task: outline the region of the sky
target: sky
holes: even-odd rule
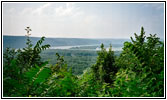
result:
[[[76,38],[128,38],[133,37],[135,33],[139,34],[142,26],[144,27],[147,37],[150,34],[157,34],[157,37],[164,38],[164,3],[112,3],[114,2],[106,3],[102,2],[98,3],[90,3],[68,2],[64,3],[52,2],[46,3],[48,2],[42,3],[37,2],[35,3],[27,3],[3,3],[3,10],[2,14],[3,18],[3,35],[8,35],[25,36],[26,34],[25,28],[28,26],[32,29],[31,36],[39,37],[43,36],[48,37],[53,37]]]

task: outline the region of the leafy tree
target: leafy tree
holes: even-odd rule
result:
[[[30,40],[28,36],[27,39],[27,43],[26,41],[27,47],[25,48],[22,49],[24,50],[19,49],[18,52],[17,60],[19,65],[20,65],[21,68],[22,66],[22,71],[25,71],[34,66],[36,65],[34,64],[40,65],[42,64],[40,54],[42,51],[50,47],[50,46],[49,44],[43,45],[42,44],[45,38],[46,37],[43,37],[38,41],[34,47],[32,47],[33,45]]]
[[[78,94],[79,97],[97,97],[98,95],[98,91],[102,90],[101,89],[101,86],[100,81],[95,79],[94,77],[94,73],[92,69],[91,71],[91,68],[87,68],[84,72],[79,78],[78,81],[78,85],[80,90]]]
[[[27,79],[25,77],[25,72],[26,72],[32,67],[33,67],[44,64],[44,62],[41,62],[40,59],[40,55],[39,55],[42,50],[46,50],[45,49],[50,47],[50,45],[41,45],[44,40],[44,37],[41,38],[33,48],[31,42],[31,41],[28,36],[27,39],[27,47],[22,49],[17,50],[17,51],[14,49],[7,48],[5,52],[4,50],[3,63],[4,61],[3,68],[3,87],[4,91],[3,95],[6,96],[24,96],[28,95],[25,93],[27,92],[26,89]]]
[[[133,76],[137,76],[136,77],[130,80],[126,86],[126,82],[124,85],[125,89],[124,88],[125,91],[122,92],[122,96],[163,96],[163,76],[161,76],[163,73],[164,58],[163,43],[155,36],[157,35],[151,35],[148,37],[145,36],[144,28],[142,26],[141,30],[141,34],[138,36],[136,33],[135,36],[136,41],[132,38],[131,37],[132,42],[125,42],[124,45],[123,51],[121,55],[117,61],[116,65],[122,68],[126,71],[127,70],[131,71],[136,74]],[[134,90],[137,94],[128,95],[123,93],[126,93],[126,90],[129,90],[131,88],[127,88],[132,84],[130,84],[131,82],[137,84],[139,84],[138,88],[136,88],[137,90],[133,89],[135,90],[132,89],[133,92]],[[123,75],[120,76],[121,79],[117,78],[116,77],[116,81],[118,80],[125,81],[122,79],[123,77]],[[115,87],[119,88],[118,86],[122,87],[124,86],[118,85],[116,84],[118,83],[114,83]],[[127,72],[128,77],[132,77],[130,73],[129,75]],[[147,40],[144,39],[146,38]],[[121,95],[116,95],[119,96]]]
[[[56,53],[55,61],[55,65],[51,65],[46,61],[41,61],[40,53],[44,50],[50,47],[50,45],[42,45],[44,38],[43,36],[37,43],[34,47],[30,40],[27,36],[27,47],[17,50],[8,48],[4,51],[3,62],[3,95],[13,97],[160,97],[164,96],[164,45],[155,34],[148,37],[145,36],[144,28],[142,26],[140,35],[135,34],[135,39],[131,38],[131,42],[125,42],[122,53],[119,57],[115,58],[113,50],[111,44],[108,52],[102,43],[101,47],[101,51],[96,52],[98,55],[96,63],[92,66],[84,71],[82,75],[78,76],[72,74],[72,68],[68,68],[63,56],[60,56],[59,53]],[[82,52],[80,56],[83,56]],[[71,58],[71,54],[68,54]]]
[[[92,69],[94,73],[95,77],[95,79],[100,80],[102,83],[103,81],[107,83],[112,83],[113,79],[110,77],[114,76],[114,75],[117,71],[117,67],[113,64],[115,63],[114,52],[111,50],[112,48],[111,44],[108,52],[106,49],[105,50],[103,43],[101,46],[101,51],[98,52],[98,55],[96,64],[92,66]]]
[[[56,52],[57,59],[57,63],[55,65],[51,65],[50,70],[51,68],[51,75],[48,79],[47,84],[46,82],[47,88],[45,90],[41,95],[42,96],[50,96],[65,97],[69,96],[72,97],[70,96],[74,97],[77,96],[78,89],[77,82],[76,84],[77,77],[72,74],[72,70],[70,68],[68,71],[67,66],[67,65],[64,61],[63,57],[61,56],[57,53]]]
[[[40,96],[43,91],[44,91],[46,86],[45,85],[44,83],[48,81],[47,80],[51,74],[51,70],[47,65],[46,66],[47,62],[42,65],[40,66],[35,65],[37,66],[31,68],[30,70],[25,73],[25,77],[28,78],[27,85],[28,83],[27,88],[27,92],[26,90],[27,96]]]

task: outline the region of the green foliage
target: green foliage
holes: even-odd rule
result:
[[[35,67],[32,67],[29,71],[25,73],[25,78],[29,79],[28,80],[27,89],[27,96],[40,96],[41,94],[44,90],[45,84],[44,84],[47,80],[49,77],[51,73],[51,69],[48,67],[47,67],[46,63],[47,65],[47,62],[45,63],[39,67],[39,66],[36,65]]]
[[[97,80],[95,80],[92,70],[89,68],[85,70],[83,74],[83,75],[80,76],[78,82],[79,87],[80,85],[80,90],[78,94],[78,96],[85,97],[94,97],[98,96],[98,93],[97,93],[100,89],[100,82]]]
[[[4,61],[3,70],[3,82],[4,92],[4,96],[28,96],[29,93],[27,93],[26,84],[28,84],[27,80],[25,76],[25,73],[27,73],[27,71],[34,67],[40,65],[42,66],[43,61],[42,63],[40,60],[40,55],[39,55],[42,50],[44,50],[50,46],[48,45],[42,45],[41,47],[42,42],[44,41],[44,37],[40,38],[42,39],[38,41],[34,48],[32,48],[31,40],[30,40],[28,36],[27,41],[27,47],[22,49],[22,50],[20,49],[16,51],[15,49],[11,49],[7,48],[5,52],[4,50],[3,63]],[[34,82],[37,82],[43,80],[45,80],[44,77],[40,77],[42,78],[39,78]],[[45,74],[41,74],[41,73],[45,73],[44,70],[38,75],[40,76],[42,75],[46,76]],[[36,48],[40,49],[40,51],[35,49]],[[32,78],[34,77],[29,76]],[[31,75],[30,73],[29,75]],[[38,79],[42,79],[40,80]]]
[[[45,81],[45,79],[47,79],[51,72],[51,70],[47,67],[46,66],[47,63],[40,66],[40,67],[36,65],[36,66],[32,68],[27,72],[25,73],[25,77],[29,78],[30,83],[37,84],[39,84]]]
[[[135,34],[135,39],[131,38],[131,42],[125,42],[123,50],[119,57],[115,57],[111,45],[109,51],[105,49],[103,43],[101,46],[101,50],[97,52],[97,59],[95,64],[85,70],[84,70],[83,74],[78,76],[73,74],[73,69],[68,66],[63,56],[61,57],[59,53],[55,53],[56,57],[53,65],[46,61],[41,61],[40,55],[42,51],[50,47],[49,45],[42,45],[44,37],[39,40],[34,47],[28,36],[27,41],[27,47],[17,51],[16,50],[7,48],[4,53],[3,60],[3,96],[10,97],[163,97],[164,95],[164,45],[155,34],[148,37],[145,36],[144,28],[142,26],[140,35]],[[87,56],[83,53],[79,52],[74,52],[81,56],[78,57]],[[76,55],[71,55],[71,53],[66,54],[72,59]],[[53,56],[53,53],[49,54]]]
[[[52,73],[50,77],[49,77],[47,82],[48,83],[44,84],[48,86],[44,92],[43,91],[42,96],[52,96],[65,97],[69,96],[72,97],[76,96],[78,88],[77,83],[76,84],[77,77],[72,74],[72,71],[67,69],[67,65],[64,61],[63,57],[61,56],[57,53],[56,54],[57,58],[57,62],[53,67],[53,65],[50,67],[52,72],[50,73]]]
[[[87,68],[91,66],[96,63],[97,54],[96,51],[79,50],[73,50],[59,49],[61,50],[57,49],[48,49],[44,51],[40,54],[41,56],[41,61],[45,61],[49,60],[49,64],[53,64],[52,65],[56,64],[57,60],[57,57],[55,57],[56,52],[57,53],[62,56],[63,56],[64,61],[68,64],[68,69],[71,68],[72,68],[72,73],[75,75],[79,75],[83,74],[83,71]]]
[[[124,45],[124,50],[121,55],[117,61],[116,65],[124,69],[123,71],[125,71],[127,70],[131,72],[135,73],[134,78],[132,78],[132,80],[127,83],[129,84],[124,83],[126,89],[120,89],[125,91],[119,93],[115,96],[154,96],[152,97],[159,96],[163,96],[164,91],[163,86],[164,88],[163,81],[163,75],[160,79],[160,76],[158,75],[162,75],[164,69],[164,50],[163,43],[155,36],[157,35],[150,35],[150,37],[146,37],[145,35],[144,29],[142,26],[141,30],[141,34],[139,36],[135,34],[135,36],[136,40],[135,40],[132,38],[131,37],[132,42],[125,42]],[[135,83],[137,87],[133,89],[133,88],[128,88],[130,85],[131,87],[131,83]],[[120,80],[124,82],[123,75],[121,75],[121,78],[116,78],[116,80],[115,82]],[[135,93],[136,94],[131,94],[129,93],[128,92],[131,89],[132,89],[133,93]],[[119,86],[121,86],[117,83],[116,83],[113,85]],[[146,42],[145,37],[147,40]],[[126,94],[126,92],[128,93],[129,94]]]
[[[76,80],[74,76],[69,72],[61,72],[59,73],[55,73],[51,78],[51,80],[49,80],[49,85],[50,85],[47,92],[43,95],[48,96],[52,96],[65,97],[69,96],[70,97],[75,97],[77,93],[78,88],[76,84]],[[57,77],[54,76],[58,75],[57,76]]]
[[[10,65],[10,62],[15,58],[16,54],[17,53],[15,49],[7,48],[6,49],[4,52],[3,59],[4,57],[3,62],[5,65]]]
[[[50,47],[50,46],[49,44],[43,45],[42,44],[44,40],[45,37],[43,37],[38,41],[34,47],[32,47],[33,45],[30,40],[28,36],[27,39],[27,43],[26,41],[27,47],[25,48],[22,49],[24,50],[20,50],[19,48],[18,53],[17,59],[19,60],[17,60],[21,68],[22,66],[23,70],[24,71],[25,71],[32,67],[33,66],[35,66],[35,64],[40,65],[42,64],[40,54],[42,51]]]
[[[98,52],[98,55],[96,64],[92,66],[92,69],[95,76],[95,79],[100,80],[102,83],[103,81],[107,83],[112,83],[113,79],[112,79],[114,75],[117,71],[117,67],[113,64],[115,63],[114,53],[112,50],[111,52],[112,46],[110,46],[109,51],[105,51],[107,50],[105,49],[103,43],[101,46],[101,51]]]
[[[141,84],[144,82],[142,82],[140,77],[134,72],[130,70],[126,69],[127,70],[121,69],[120,69],[118,73],[115,75],[117,75],[113,85],[115,87],[113,88],[112,88],[110,92],[112,93],[112,96],[117,97],[142,97],[151,96],[147,93],[149,92],[146,90],[146,84]]]
[[[10,64],[3,67],[4,68],[3,71],[3,87],[4,91],[2,92],[4,92],[4,96],[12,96],[12,94],[16,91],[17,91],[18,88],[20,88],[20,85],[17,84],[22,84],[21,77],[22,79],[22,74],[21,76],[19,72],[20,70],[16,64],[16,60],[12,59],[14,60],[11,60]]]

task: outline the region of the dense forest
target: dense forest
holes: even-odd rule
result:
[[[164,44],[156,35],[156,34],[146,37],[145,32],[143,27],[141,28],[141,32],[138,36],[135,32],[135,39],[131,37],[131,41],[124,42],[123,50],[120,55],[115,55],[115,53],[112,49],[112,45],[110,45],[110,49],[106,51],[104,44],[101,44],[101,50],[96,53],[89,53],[86,55],[81,55],[76,58],[72,58],[71,53],[66,53],[68,59],[73,59],[74,61],[80,57],[80,59],[86,59],[81,57],[84,56],[92,56],[94,60],[93,62],[86,58],[87,60],[91,61],[86,65],[90,65],[83,72],[75,73],[73,72],[74,68],[68,67],[70,61],[66,61],[64,56],[62,56],[61,51],[51,53],[50,56],[55,56],[55,59],[51,60],[42,59],[41,56],[45,57],[45,50],[49,48],[51,44],[43,44],[45,37],[43,37],[34,44],[27,35],[26,48],[16,50],[12,48],[8,48],[4,50],[3,59],[3,96],[6,97],[163,97],[164,95]],[[81,62],[81,66],[84,62]]]
[[[74,49],[70,50],[72,49],[48,49],[46,50],[41,52],[40,57],[41,55],[41,61],[49,61],[48,63],[53,65],[56,64],[57,60],[57,58],[55,56],[56,52],[57,53],[62,56],[63,56],[63,57],[65,61],[65,63],[69,64],[68,65],[68,69],[70,67],[72,69],[72,73],[75,75],[79,75],[83,74],[83,71],[87,69],[89,67],[96,63],[96,59],[98,55],[97,56],[97,51],[90,50]],[[121,52],[122,51],[114,51],[114,55],[117,56],[119,56]],[[89,47],[92,48],[92,47],[93,46]],[[84,47],[79,47],[82,48]]]

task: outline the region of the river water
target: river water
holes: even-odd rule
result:
[[[99,45],[95,44],[96,45],[82,45],[68,46],[61,46],[51,47],[48,49],[63,49],[76,50],[86,50],[97,51],[101,49]],[[122,51],[122,47],[112,47],[112,50],[115,51]],[[97,46],[97,47],[93,49],[88,49],[83,47],[87,47],[91,46],[89,47],[93,46]],[[109,47],[106,47],[107,52],[109,49]],[[72,49],[74,48],[79,48],[77,49]],[[80,48],[81,47],[83,48]]]

